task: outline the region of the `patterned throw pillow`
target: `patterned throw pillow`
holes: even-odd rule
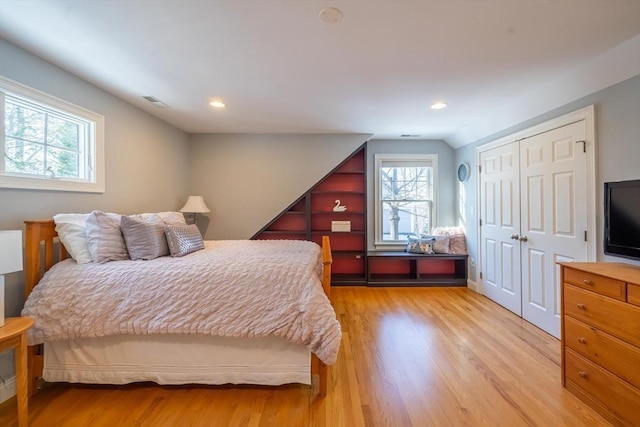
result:
[[[149,214],[145,216],[137,215],[122,216],[121,221],[121,228],[129,255],[132,260],[149,260],[170,254],[164,230],[165,224],[158,215]]]
[[[199,250],[204,249],[204,242],[199,230],[195,224],[189,225],[166,225],[164,228],[165,233],[171,256],[174,257],[180,257]]]
[[[121,215],[110,213],[106,213],[99,211],[93,211],[88,217],[86,221],[86,231],[89,251],[93,262],[100,263],[111,261],[129,259],[129,257],[123,236],[120,227]]]
[[[465,232],[463,227],[459,226],[453,226],[451,227],[440,227],[432,229],[431,232],[434,235],[446,235],[450,237],[449,246],[449,254],[467,254],[467,250]]]
[[[449,236],[445,235],[436,235],[432,236],[435,240],[433,244],[433,249],[435,253],[440,254],[449,254],[450,250],[449,246],[450,240]]]

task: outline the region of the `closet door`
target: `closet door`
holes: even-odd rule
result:
[[[522,140],[520,144],[521,231],[522,275],[522,317],[556,337],[560,338],[560,271],[556,262],[587,261],[587,245],[584,234],[587,229],[586,192],[586,155],[581,141],[585,141],[585,122],[581,121]]]
[[[519,142],[515,142],[480,153],[481,177],[481,217],[482,223],[480,237],[481,241],[483,294],[518,315],[522,315],[521,302],[521,275],[520,256],[521,246],[519,241],[520,225]]]

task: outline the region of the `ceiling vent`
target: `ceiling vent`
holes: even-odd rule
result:
[[[402,133],[401,138],[417,138],[421,136],[422,135],[416,134],[403,134]]]
[[[151,103],[155,106],[161,108],[167,108],[168,106],[164,103],[156,98],[152,96],[143,96],[144,99]]]

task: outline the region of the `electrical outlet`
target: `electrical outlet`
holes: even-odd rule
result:
[[[475,266],[475,260],[474,258],[470,258],[470,265],[473,269]]]

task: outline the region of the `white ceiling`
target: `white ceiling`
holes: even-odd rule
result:
[[[402,134],[420,135],[420,139],[443,139],[457,148],[640,73],[640,0],[399,0],[395,1],[231,0],[118,0],[0,0],[0,36],[25,48],[189,133],[373,133],[375,138],[397,138]],[[340,23],[326,24],[318,19],[321,8],[330,6],[340,8],[344,17]],[[217,97],[229,104],[225,110],[212,110],[207,101]],[[141,99],[150,94],[169,106],[163,110]],[[448,109],[435,111],[428,107],[436,100],[449,104]]]

